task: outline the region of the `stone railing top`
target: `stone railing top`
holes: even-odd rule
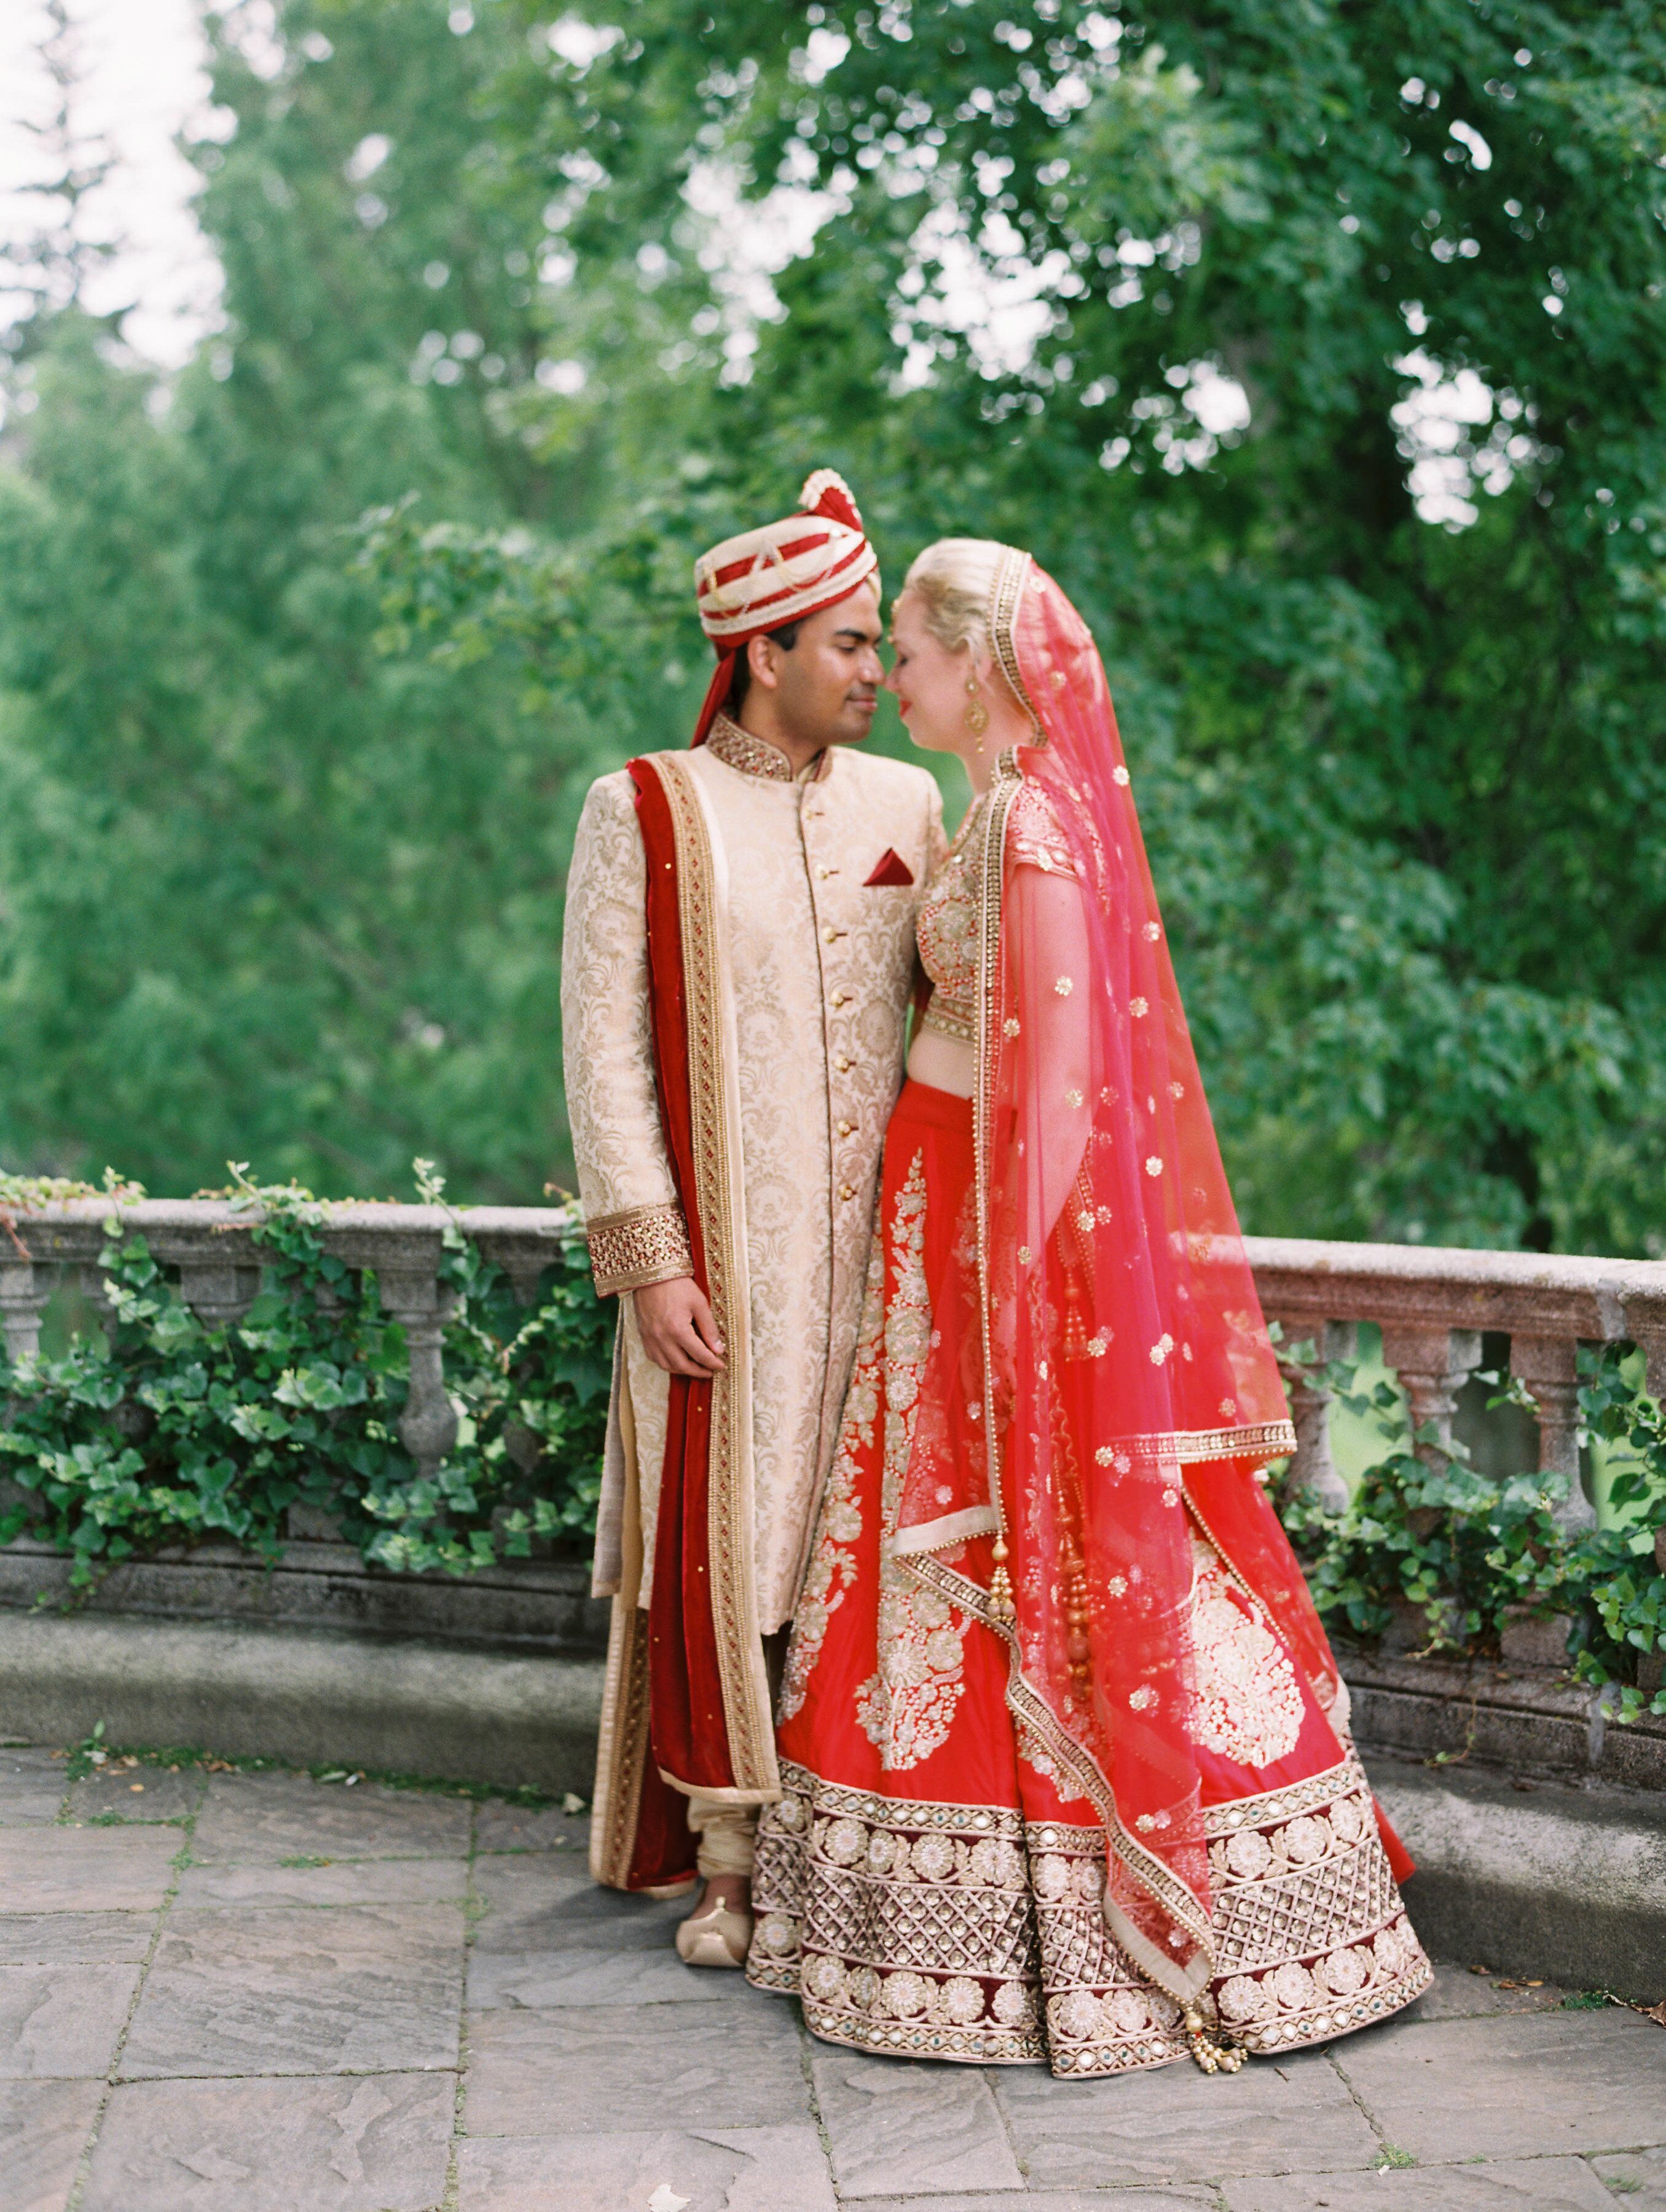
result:
[[[1264,1307],[1286,1322],[1373,1321],[1387,1326],[1498,1332],[1536,1340],[1612,1341],[1629,1338],[1642,1346],[1649,1357],[1651,1383],[1666,1372],[1666,1262],[1467,1249],[1251,1237],[1244,1240]]]

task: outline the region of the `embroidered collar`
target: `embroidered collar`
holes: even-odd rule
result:
[[[796,780],[790,761],[778,748],[739,726],[725,714],[718,714],[705,741],[709,750],[724,763],[740,773],[789,783]]]

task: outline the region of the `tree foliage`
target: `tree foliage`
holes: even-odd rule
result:
[[[521,0],[283,0],[271,48],[226,16],[215,72],[235,135],[198,153],[231,319],[159,410],[151,383],[68,313],[32,331],[0,485],[0,1152],[18,1167],[95,1170],[110,1155],[176,1188],[236,1151],[332,1190],[390,1179],[414,1150],[441,1155],[469,1196],[531,1196],[562,1153],[554,967],[567,837],[588,775],[685,730],[704,668],[685,580],[696,547],[781,505],[811,465],[839,465],[856,486],[892,583],[921,543],[953,530],[1026,544],[1083,606],[1106,653],[1189,1008],[1243,1213],[1252,1229],[1640,1251],[1666,1240],[1666,751],[1661,732],[1666,532],[1666,30],[1647,0],[1252,0],[1087,9],[1071,0],[876,0],[871,6],[587,0],[584,16]]]

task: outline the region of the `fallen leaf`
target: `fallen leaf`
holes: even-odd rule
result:
[[[662,2183],[655,2190],[648,2203],[647,2212],[680,2212],[691,2200],[675,2193],[669,2185]]]
[[[1478,1975],[1488,1975],[1492,1971],[1488,1966],[1479,1964],[1472,1964],[1469,1968],[1470,1972]]]
[[[143,1794],[146,1786],[142,1783],[136,1783],[129,1785],[131,1792],[137,1794]]]

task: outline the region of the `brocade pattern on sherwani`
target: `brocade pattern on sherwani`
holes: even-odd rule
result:
[[[733,1103],[740,1130],[750,1344],[755,1577],[759,1630],[768,1634],[791,1617],[854,1356],[885,1127],[900,1082],[918,898],[944,850],[938,787],[925,770],[841,747],[805,776],[781,775],[778,752],[720,722],[710,744],[673,757],[694,778],[719,863],[727,985],[733,1017]],[[593,784],[581,817],[569,890],[562,990],[569,1110],[582,1203],[591,1222],[675,1209],[678,1199],[655,1094],[644,924],[645,862],[629,776],[622,770]],[[648,1601],[669,1379],[646,1358],[627,1296],[621,1346],[644,1553],[641,1598]],[[869,885],[866,881],[889,848],[909,866],[913,884]],[[599,1589],[611,1589],[605,1541],[599,1550]]]

